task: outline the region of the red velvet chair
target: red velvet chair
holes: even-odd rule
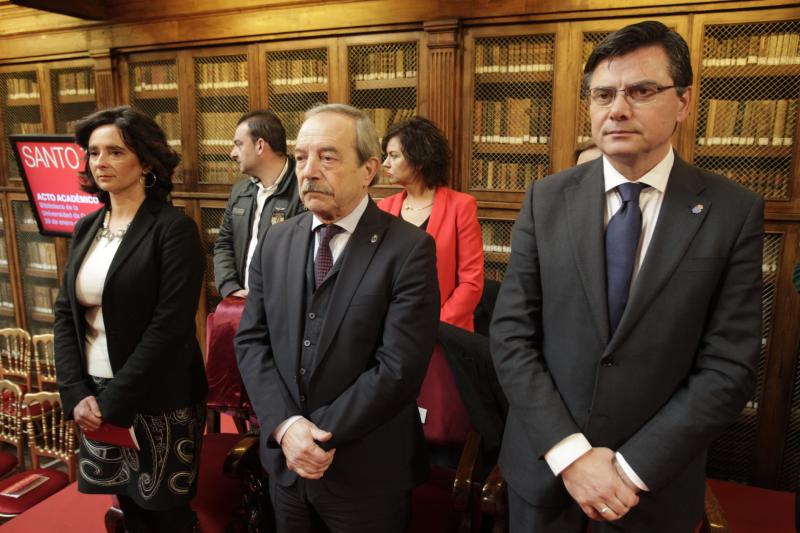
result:
[[[41,392],[25,395],[22,401],[22,406],[31,455],[32,468],[9,477],[0,482],[0,516],[11,517],[18,515],[59,491],[75,480],[77,460],[75,454],[75,424],[64,416],[58,392]],[[65,463],[69,474],[52,468],[41,468],[40,461],[41,456],[56,459]],[[12,492],[15,487],[34,487],[17,498],[2,493]],[[44,478],[44,483],[34,486],[33,480]]]
[[[10,445],[14,447],[16,453],[0,452],[0,476],[4,476],[15,469],[24,470],[25,465],[24,450],[24,427],[22,415],[22,399],[23,395],[19,385],[9,380],[0,380],[0,441]]]
[[[772,532],[779,533],[795,531],[795,509],[796,497],[795,493],[770,490],[732,482],[709,479],[707,483],[706,498],[706,517],[700,529],[702,533],[765,533]]]

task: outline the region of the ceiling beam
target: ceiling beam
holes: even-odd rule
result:
[[[24,7],[32,8],[44,11],[90,20],[104,20],[108,18],[105,6],[103,0],[85,0],[64,2],[63,0],[10,0],[12,4]]]

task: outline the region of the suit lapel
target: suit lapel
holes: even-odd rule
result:
[[[167,206],[160,201],[146,198],[140,207],[130,225],[109,267],[104,286],[108,285],[109,281],[138,245],[143,238],[147,235],[157,219],[157,214],[161,209]]]
[[[694,170],[676,156],[654,232],[639,274],[634,282],[629,300],[618,327],[607,351],[613,351],[641,317],[654,297],[660,292],[684,256],[689,245],[705,219],[711,205],[711,201],[701,196],[705,186]],[[693,209],[697,205],[703,205],[701,210]]]
[[[307,255],[310,247],[312,215],[308,214],[291,219],[294,225],[290,238],[287,264],[287,285],[286,289],[289,332],[289,345],[293,351],[290,361],[293,366],[292,374],[297,370],[300,360],[301,337],[304,325],[304,312],[306,304],[305,295]]]
[[[380,245],[387,227],[387,221],[382,217],[382,213],[370,198],[366,209],[347,245],[343,259],[333,290],[320,335],[317,356],[313,366],[315,370],[327,354],[335,334],[338,330],[354,295],[375,253]]]
[[[439,187],[436,191],[432,208],[427,227],[426,232],[433,236],[438,235],[441,226],[444,221],[445,215],[448,209],[448,198],[446,190],[442,187]]]
[[[605,257],[603,223],[603,211],[605,207],[605,197],[603,183],[602,159],[598,160],[587,166],[582,174],[576,175],[576,184],[572,187],[565,189],[565,200],[570,241],[582,284],[590,305],[592,316],[600,338],[604,343],[608,341],[609,333],[605,271]]]

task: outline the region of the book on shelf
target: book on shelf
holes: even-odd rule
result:
[[[27,266],[31,268],[43,270],[54,271],[57,269],[57,265],[55,247],[52,243],[36,241],[26,242],[27,262]]]
[[[11,134],[43,134],[44,132],[43,124],[40,122],[17,122],[9,121],[10,131]]]
[[[476,100],[474,104],[473,131],[473,141],[477,143],[527,144],[549,144],[551,105],[550,99],[544,98],[508,98],[497,101]]]
[[[53,287],[38,285],[33,285],[31,289],[32,295],[32,304],[31,309],[35,312],[45,314],[53,314],[54,293],[52,292]]]
[[[155,122],[161,127],[165,134],[168,144],[173,147],[181,145],[181,136],[180,117],[177,112],[164,112],[160,113],[157,113],[154,117]]]
[[[549,172],[549,164],[542,162],[510,163],[497,161],[490,159],[479,158],[473,160],[473,187],[488,189],[519,191],[525,190],[533,181],[544,178]]]
[[[511,253],[510,238],[511,232],[510,227],[499,227],[494,223],[482,223],[481,229],[484,252]]]
[[[6,85],[7,99],[12,101],[22,99],[32,99],[40,97],[38,83],[35,79],[23,77],[21,78],[10,78],[6,79]]]
[[[0,307],[8,309],[13,309],[14,305],[13,302],[13,294],[10,282],[3,280],[0,283]]]
[[[540,41],[535,42],[513,40],[506,43],[489,43],[477,42],[475,49],[475,73],[479,74],[488,73],[548,72],[553,71],[553,43]]]
[[[200,146],[232,146],[231,139],[236,128],[236,124],[241,114],[237,112],[208,112],[199,114],[200,137]]]
[[[759,100],[749,100],[745,101],[716,99],[709,99],[703,103],[705,120],[704,129],[700,123],[698,130],[697,144],[708,146],[789,146],[793,145],[797,106],[797,99]]]
[[[269,79],[270,85],[279,85],[326,84],[328,83],[327,66],[327,62],[322,59],[274,59],[270,58],[268,63]]]
[[[140,449],[133,427],[122,427],[103,422],[97,430],[84,430],[83,433],[86,438],[95,441],[127,448]]]
[[[417,77],[416,64],[416,55],[414,50],[408,47],[402,47],[391,51],[373,52],[358,52],[355,57],[352,66],[354,70],[353,79],[357,81],[368,80],[382,80],[412,78]]]
[[[133,71],[133,89],[135,93],[151,91],[176,90],[178,86],[177,81],[177,69],[175,63],[167,63],[163,64],[139,64],[134,66]]]
[[[95,95],[95,89],[92,80],[92,74],[91,70],[80,70],[82,71],[62,72],[58,73],[57,78],[57,91],[60,96],[83,95]]]
[[[0,494],[2,496],[16,499],[31,491],[45,483],[50,479],[48,476],[41,474],[33,473],[6,487]]]
[[[719,67],[757,65],[793,65],[800,64],[800,33],[776,32],[726,37],[719,37],[712,35],[705,35],[704,56],[702,60],[702,67]]]
[[[230,160],[226,161],[204,161],[202,164],[202,173],[201,181],[204,183],[218,183],[225,184],[232,183],[241,177],[238,167]]]
[[[197,63],[197,86],[199,90],[216,89],[243,88],[248,88],[247,61],[228,61],[223,62]]]
[[[729,178],[764,196],[768,200],[780,200],[789,199],[789,190],[790,174],[788,169],[762,168],[755,166],[744,167],[722,164],[704,163],[704,167],[711,171]]]

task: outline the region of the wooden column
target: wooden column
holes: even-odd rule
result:
[[[114,80],[113,63],[111,55],[111,42],[112,38],[110,30],[106,29],[99,30],[89,30],[87,37],[89,56],[94,60],[95,90],[97,106],[98,110],[118,105],[120,101],[119,95],[116,93]]]
[[[461,53],[459,49],[460,35],[460,27],[458,18],[425,22],[424,29],[428,35],[428,67],[427,78],[428,82],[427,101],[428,117],[440,127],[446,135],[453,153],[449,182],[453,188],[459,188],[459,180],[454,178],[455,163],[459,160],[458,153],[459,125],[456,119],[460,104],[459,98],[460,92]]]

